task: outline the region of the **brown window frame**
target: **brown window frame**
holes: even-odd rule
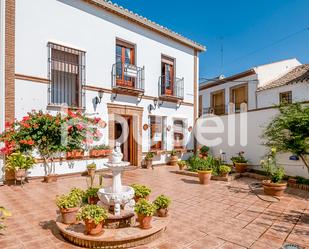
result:
[[[211,108],[214,110],[214,114],[217,115],[222,115],[226,114],[225,105],[226,107],[225,93],[225,89],[221,89],[210,93],[211,99]],[[217,112],[214,104],[214,95],[221,94],[219,93],[223,93],[223,112]]]
[[[244,84],[240,84],[229,88],[229,94],[230,100],[229,98],[229,103],[234,103],[235,107],[235,112],[240,112],[240,105],[238,110],[238,108],[237,108],[234,97],[233,91],[240,88],[245,88],[245,99],[246,97],[245,103],[249,104],[248,103],[248,83],[242,83]]]
[[[174,88],[176,71],[176,59],[172,57],[162,54],[161,55],[161,73],[162,83],[161,81],[162,86],[161,86],[163,91],[164,90],[163,94],[173,96],[174,92]],[[169,77],[167,78],[166,72],[168,66],[173,70],[169,70]],[[169,85],[167,88],[166,83],[167,79],[169,79],[168,81]]]
[[[287,91],[283,92],[280,92],[279,95],[279,104],[287,103],[288,104],[292,104],[293,101],[292,96],[292,91]],[[287,102],[284,102],[283,100],[283,96],[284,94],[288,94],[288,97]]]

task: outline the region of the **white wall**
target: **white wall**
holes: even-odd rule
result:
[[[219,146],[211,147],[211,151],[214,155],[219,156],[221,150],[226,153],[226,157],[231,164],[230,158],[237,153],[244,150],[246,158],[249,160],[249,163],[253,168],[261,170],[260,163],[267,151],[267,148],[263,145],[263,141],[261,137],[265,128],[268,124],[279,112],[275,107],[271,109],[248,112],[247,125],[247,136],[248,138],[246,146],[240,146],[240,130],[245,130],[240,128],[240,121],[239,119],[240,115],[236,114],[235,136],[236,140],[235,145],[228,145],[228,116],[226,115],[218,117],[222,119],[225,129],[224,134],[207,134],[206,137],[208,139],[213,139],[217,137],[221,138],[223,142]],[[280,154],[277,159],[279,164],[284,167],[287,175],[309,177],[308,171],[304,165],[301,160],[297,161],[293,161],[289,160],[290,154]]]
[[[5,114],[4,112],[5,108],[5,79],[4,75],[5,55],[4,50],[5,52],[5,1],[0,1],[0,133],[2,132],[4,128]],[[2,183],[3,179],[3,162],[0,156],[0,184]]]
[[[309,101],[309,82],[301,82],[303,83],[299,83],[291,85],[287,85],[270,89],[257,92],[257,96],[258,108],[262,108],[280,104],[280,93],[290,91],[292,91],[292,101],[294,102],[298,102]]]
[[[256,75],[253,75],[245,77],[236,80],[236,82],[230,81],[232,82],[228,82],[203,90],[199,91],[199,95],[202,95],[203,103],[203,108],[207,108],[211,107],[211,93],[220,90],[224,89],[225,91],[225,105],[228,105],[230,101],[230,88],[239,85],[246,83],[248,83],[248,110],[256,109],[256,99],[255,92],[257,88],[257,84],[258,82],[256,78]]]
[[[40,1],[32,0],[16,0],[16,74],[48,78],[48,62],[47,43],[50,41],[86,51],[86,85],[111,89],[111,74],[112,66],[115,62],[115,47],[116,38],[120,38],[136,44],[136,64],[141,67],[145,66],[145,95],[158,97],[158,81],[161,74],[161,53],[176,58],[176,77],[185,78],[184,101],[193,104],[194,96],[194,50],[139,26],[131,23],[112,14],[81,1],[65,0],[44,0]],[[47,108],[47,92],[48,88],[47,84],[21,80],[15,80],[16,90],[15,94],[16,100],[15,112],[17,119],[21,119],[27,112],[33,109],[54,112]],[[141,107],[144,109],[143,116],[143,124],[149,124],[149,114],[148,107],[154,101],[144,98],[139,104],[136,97],[119,95],[114,102],[110,93],[104,93],[101,104],[94,108],[93,99],[99,94],[95,91],[86,90],[86,113],[94,113],[108,123],[108,115],[107,104],[111,103]],[[193,126],[193,113],[194,107],[190,105],[182,105],[177,109],[176,104],[164,102],[162,106],[151,113],[153,115],[167,116],[167,124],[172,126],[174,118],[181,118],[187,120],[187,126]],[[77,160],[72,172],[68,163],[57,167],[58,173],[66,173],[85,170],[86,164]],[[149,151],[149,129],[143,132],[143,140],[142,147],[144,152]],[[31,175],[36,176],[43,174],[43,167],[39,166],[32,170]],[[167,150],[171,150],[173,146],[171,139],[173,131],[169,131],[168,136]],[[103,137],[102,142],[108,143],[108,128],[102,129]],[[193,144],[189,131],[187,137],[187,149],[193,149]],[[167,156],[155,157],[155,164],[166,162]]]

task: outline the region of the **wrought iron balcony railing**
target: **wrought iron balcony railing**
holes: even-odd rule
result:
[[[118,63],[114,63],[112,69],[112,89],[115,90],[121,90],[130,92],[134,93],[135,92],[143,93],[144,91],[144,83],[145,79],[144,75],[145,69],[144,67],[138,67],[134,65],[128,64]]]
[[[164,75],[159,78],[159,97],[169,99],[183,100],[184,98],[184,78],[172,78]]]
[[[223,105],[218,105],[218,106],[206,108],[203,108],[203,114],[209,114],[222,115],[227,113],[228,107],[229,106]]]

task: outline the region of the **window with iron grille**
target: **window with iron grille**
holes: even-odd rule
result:
[[[50,82],[49,89],[49,105],[64,106],[79,108],[85,108],[85,94],[84,90],[85,78],[85,52],[60,45],[52,43],[48,43],[49,59],[49,78]]]
[[[279,94],[280,100],[280,104],[286,103],[291,104],[292,102],[292,91],[287,91],[289,92],[283,92]]]

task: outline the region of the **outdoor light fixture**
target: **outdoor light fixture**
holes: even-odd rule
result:
[[[154,103],[155,108],[156,107],[158,103],[158,99],[156,97],[153,101]]]
[[[103,95],[103,91],[101,90],[98,91],[98,96],[95,97],[95,104],[97,105],[101,103]]]

